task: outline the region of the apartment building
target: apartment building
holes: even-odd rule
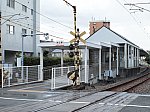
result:
[[[1,17],[0,21],[1,25],[0,29],[1,33],[1,43],[2,51],[1,49],[2,57],[0,58],[3,64],[9,64],[14,65],[15,63],[16,57],[21,54],[22,48],[22,34],[25,34],[30,35],[39,33],[40,25],[40,15],[36,13],[40,11],[40,0],[0,0],[0,11]],[[24,42],[23,43],[24,54],[27,55],[38,55],[38,49],[37,45],[39,42],[39,36],[33,35],[35,36],[27,36],[23,38]]]

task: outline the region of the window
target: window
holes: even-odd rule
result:
[[[11,25],[7,25],[7,27],[8,33],[14,35],[15,31],[15,26]]]
[[[23,5],[22,6],[22,11],[27,12],[27,6]]]
[[[27,34],[27,29],[22,28],[22,34]]]
[[[31,9],[31,15],[33,15],[33,9]]]
[[[10,8],[15,8],[15,0],[7,0],[7,6],[12,7]]]

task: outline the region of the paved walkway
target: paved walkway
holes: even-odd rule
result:
[[[25,85],[8,88],[0,89],[0,112],[66,112],[77,111],[79,108],[79,112],[150,112],[150,95],[144,95],[127,93],[123,92],[124,93],[108,92],[110,91],[103,92],[99,92],[93,93],[95,92],[67,91],[51,91],[50,89],[50,85],[46,82],[42,83],[38,83],[30,85]]]

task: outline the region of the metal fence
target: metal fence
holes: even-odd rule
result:
[[[3,84],[3,87],[8,87],[10,86],[23,84],[28,83],[36,82],[40,81],[40,65],[36,65],[38,66],[23,66],[23,68],[21,67],[3,67],[3,76],[2,80]],[[23,69],[23,73],[22,71]]]
[[[70,70],[71,71],[75,70],[75,67],[73,66],[69,66],[67,67],[58,67],[52,68],[51,84],[51,88],[52,90],[55,89],[71,85],[72,83],[72,81],[67,78],[67,74]],[[79,69],[80,82],[84,82],[85,78],[84,79],[85,73],[84,75],[85,71],[84,73],[85,69],[84,66],[80,66]]]

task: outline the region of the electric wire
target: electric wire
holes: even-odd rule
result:
[[[9,22],[10,22],[19,26],[21,26],[28,29],[33,30],[33,28],[28,27],[19,23],[9,20]],[[60,37],[50,34],[49,35],[49,36],[60,39],[65,39],[61,37]],[[36,32],[44,34],[45,33],[41,31],[36,29]],[[6,20],[8,20],[6,18],[2,17],[0,18]]]
[[[30,24],[30,27],[29,24],[27,24],[27,22],[22,22],[22,21],[20,21],[20,19],[17,20],[17,19],[15,20],[15,19],[11,19],[11,21],[12,23],[17,23],[17,25],[19,25],[24,27],[28,29],[34,30],[32,28],[29,28],[34,26]],[[26,18],[26,15],[24,15],[25,14],[19,13],[20,15],[24,16],[25,18],[28,19],[28,20],[33,21],[33,19],[32,18]],[[59,37],[54,35],[49,35],[56,38],[63,39],[62,37]],[[12,13],[5,10],[2,10],[4,12],[13,14]],[[67,34],[61,32],[57,32],[57,33],[65,35],[64,34],[67,35]],[[4,17],[9,17],[10,15],[9,16],[3,16],[3,18],[2,19],[8,20],[5,18]],[[56,31],[53,30],[50,30],[48,28],[46,30],[52,31],[52,32],[56,32]],[[69,40],[64,38],[64,40],[67,40],[68,41]],[[15,22],[12,22],[12,21],[15,21]],[[21,24],[18,24],[18,23],[21,23]],[[23,25],[21,25],[22,23]],[[54,29],[55,27],[53,27]],[[13,13],[16,14],[16,13]],[[41,24],[38,24],[41,25]],[[9,21],[10,21],[10,20]],[[38,23],[38,22],[37,22]],[[40,23],[40,22],[39,23]],[[26,26],[27,25],[27,26]],[[52,27],[52,26],[51,26]],[[62,31],[62,30],[61,30]]]
[[[27,8],[31,10],[32,10],[36,13],[48,19],[49,20],[54,22],[60,25],[70,29],[74,29],[70,27],[59,22],[49,17],[38,12],[28,7]],[[21,5],[25,5],[21,3],[15,0],[15,2]]]
[[[53,26],[48,26],[46,23],[47,28],[48,27],[47,31],[48,30],[50,29],[48,28],[54,28],[58,31],[56,32],[60,34],[66,34],[65,35],[69,34],[69,32],[65,33],[66,31],[65,29],[65,32],[63,27],[63,29],[57,28]],[[28,16],[21,13],[18,14],[22,15],[25,19],[31,20],[29,21],[33,21],[33,19],[29,17],[26,17]],[[18,19],[10,19],[14,21],[15,20],[17,22],[19,22],[25,25],[27,24],[25,21],[25,23],[21,21],[19,20],[21,19],[16,20]],[[36,19],[37,24],[40,25],[42,24],[45,25],[44,22],[42,23],[41,21],[37,21]],[[4,12],[12,14],[12,13],[12,12],[9,12],[5,10],[1,10]],[[52,30],[49,31],[55,32],[57,31]],[[8,16],[4,16],[2,17],[6,17]],[[34,27],[32,25],[29,26]],[[13,13],[14,15],[15,14],[17,13]],[[59,29],[60,32],[58,32]],[[10,16],[10,15],[9,14],[9,16]],[[39,23],[41,24],[38,24]],[[64,33],[62,33],[62,32],[63,32]],[[67,40],[68,40],[68,39],[67,38]]]
[[[137,20],[130,12],[127,8],[123,5],[122,4],[119,0],[116,0],[118,3],[119,4],[129,13],[132,18],[136,23],[138,26],[143,32],[143,33],[147,35],[147,37],[149,37],[145,31]],[[124,1],[127,3],[125,0]]]

